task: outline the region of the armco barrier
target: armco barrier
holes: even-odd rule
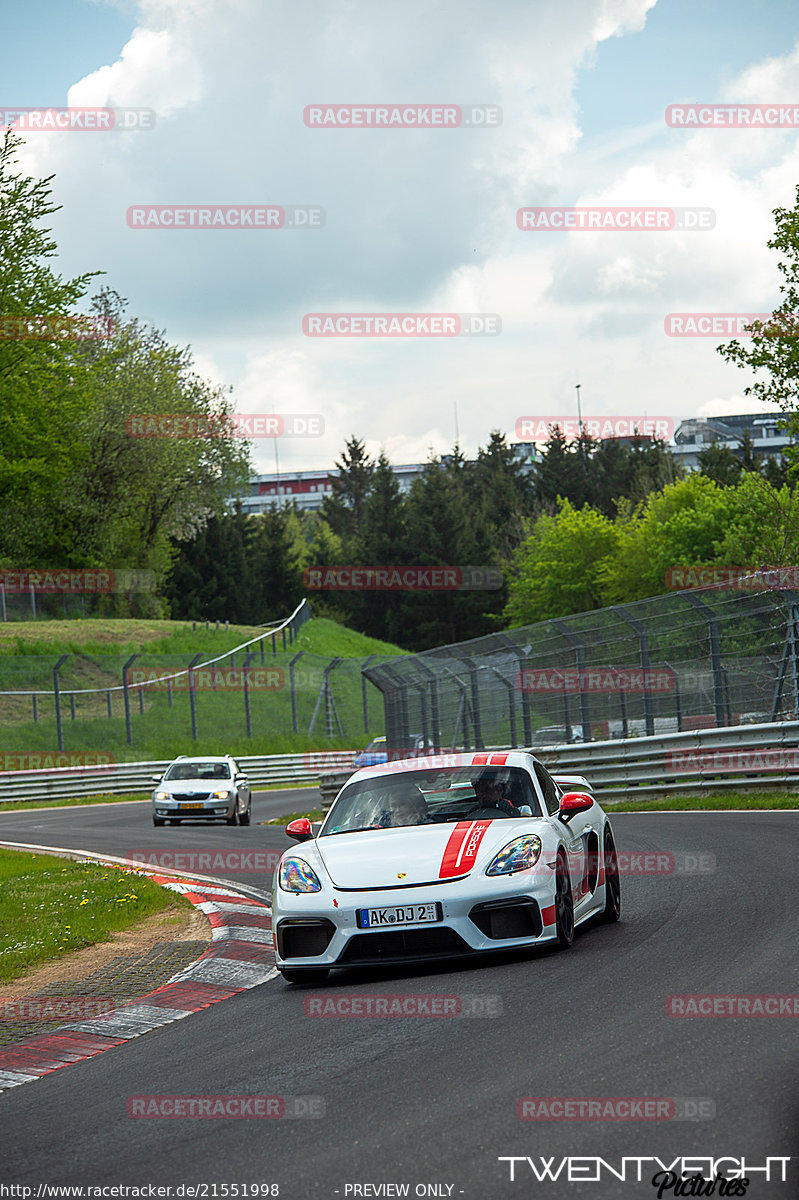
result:
[[[586,775],[602,802],[655,793],[742,787],[799,787],[799,721],[735,726],[645,737],[536,748],[536,757],[557,773]],[[52,799],[97,794],[147,793],[153,789],[152,776],[165,770],[169,761],[0,774],[0,805],[10,801]],[[340,787],[357,751],[347,750],[286,755],[242,757],[237,760],[255,788],[300,783],[318,784],[321,776],[334,774]]]
[[[0,774],[0,807],[8,802],[58,799],[102,794],[117,795],[131,793],[146,794],[154,790],[153,776],[163,774],[171,760],[137,763],[126,763],[97,767],[71,767],[48,770],[20,771]],[[357,752],[353,750],[310,752],[288,755],[240,757],[236,760],[248,777],[253,788],[279,786],[283,784],[317,784],[321,774],[328,770],[341,771],[350,767]]]

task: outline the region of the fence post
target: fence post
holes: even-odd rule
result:
[[[515,691],[514,684],[505,678],[498,669],[492,666],[484,667],[493,673],[505,687],[508,693],[510,733],[510,738],[511,746],[515,748],[517,745],[517,735],[515,705]]]
[[[305,651],[300,651],[290,662],[289,667],[291,702],[292,722],[293,732],[298,733],[298,723],[296,699],[294,669],[295,665],[303,655]],[[263,639],[261,642],[261,651],[263,657]]]
[[[129,658],[123,667],[122,674],[122,678],[127,744],[132,744],[132,729],[131,720],[129,688],[127,674],[130,667],[133,663],[140,655],[136,653]]]
[[[246,731],[248,739],[252,737],[251,717],[249,691],[249,674],[249,663],[255,652],[248,652],[245,657],[243,668],[243,684],[245,709]]]
[[[485,748],[482,734],[479,687],[477,677],[477,665],[472,657],[457,660],[464,663],[469,671],[470,679],[472,726],[476,750],[481,750]]]
[[[654,736],[655,732],[651,690],[648,683],[648,674],[651,664],[647,629],[643,623],[632,616],[627,608],[622,605],[615,605],[612,609],[621,616],[622,620],[631,626],[639,638],[639,656],[642,669],[644,673],[645,684],[643,694],[644,715],[646,732],[647,736]],[[626,727],[626,712],[623,718]]]
[[[64,746],[61,710],[60,693],[59,672],[62,665],[68,658],[70,654],[64,654],[58,660],[53,670],[54,688],[54,699],[56,715],[57,734],[58,750],[63,752]]]
[[[368,657],[362,662],[361,667],[362,701],[362,705],[364,724],[364,731],[368,736],[369,730],[368,707],[367,692],[366,687],[367,681],[367,677],[364,673],[364,669],[378,656],[374,654]]]
[[[193,668],[202,657],[202,653],[198,653],[191,661],[188,667],[188,679],[190,703],[192,734],[192,740],[197,741],[196,691],[194,672]]]
[[[551,623],[566,639],[575,649],[580,682],[580,711],[582,727],[583,741],[587,742],[592,740],[588,697],[585,691],[585,674],[586,670],[585,647],[583,640],[560,619],[553,619]]]
[[[4,584],[0,583],[0,604],[2,608],[2,621],[7,622],[6,602],[5,593],[5,588]]]
[[[70,696],[70,711],[71,721],[74,722],[76,718],[75,693],[71,691]]]
[[[532,741],[532,729],[529,693],[523,688],[526,657],[525,649],[516,645],[504,632],[497,635],[508,647],[516,659],[518,674],[518,686],[521,693],[523,725],[523,745],[529,747]],[[528,646],[527,652],[532,648]]]
[[[38,713],[38,696],[34,693],[32,698],[33,702],[33,719],[35,723],[38,723],[39,716]]]
[[[107,698],[107,716],[111,719],[113,715],[112,702],[112,697],[111,692],[109,689],[106,694]]]
[[[30,596],[32,615],[32,619],[35,620],[37,616],[36,607],[35,591],[33,586],[31,583],[30,588]]]
[[[725,727],[727,723],[723,671],[721,662],[720,643],[718,624],[718,617],[706,603],[690,591],[683,591],[676,594],[702,613],[707,623],[711,664],[714,682],[714,704],[716,723],[717,728]]]
[[[434,671],[419,656],[416,660],[417,666],[426,673],[430,681],[430,690],[432,721],[432,745],[434,753],[440,753],[440,737],[441,733],[440,722],[438,679]]]

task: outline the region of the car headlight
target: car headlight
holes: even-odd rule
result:
[[[540,838],[536,835],[526,835],[513,840],[498,853],[486,869],[486,875],[494,876],[512,873],[528,869],[536,863],[541,853],[542,847]]]
[[[288,858],[281,863],[279,874],[279,885],[282,890],[295,893],[316,892],[321,890],[321,884],[316,874],[307,862],[298,858]]]
[[[170,793],[166,791],[160,790],[155,793],[154,799],[161,801],[168,800],[170,799]]]
[[[213,799],[228,799],[231,794],[229,790],[220,790],[212,792]]]

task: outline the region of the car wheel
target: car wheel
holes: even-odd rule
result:
[[[165,820],[162,818],[152,817],[153,825],[157,827],[161,827],[165,825]]]
[[[239,824],[243,826],[249,826],[251,819],[251,809],[249,805],[246,810],[239,813]]]
[[[231,814],[226,817],[226,824],[230,826],[236,825],[237,821],[237,816],[236,807],[234,806]]]
[[[282,976],[287,983],[292,983],[312,985],[317,985],[326,981],[329,975],[329,970],[325,968],[313,969],[300,969],[296,970],[288,968],[280,968]]]
[[[572,945],[574,938],[574,907],[571,883],[565,855],[561,853],[558,857],[556,872],[556,892],[555,896],[557,943],[559,949],[566,949]]]
[[[605,905],[600,917],[602,923],[615,923],[620,919],[621,911],[621,896],[620,879],[615,844],[610,828],[606,826],[603,842],[603,853],[605,877]]]

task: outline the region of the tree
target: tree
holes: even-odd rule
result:
[[[737,457],[730,447],[716,443],[711,443],[703,448],[698,455],[698,466],[701,474],[723,487],[732,486],[738,482],[744,469],[741,459]]]
[[[524,518],[530,514],[533,501],[533,485],[512,447],[508,445],[504,434],[496,430],[491,432],[488,446],[479,449],[476,460],[468,466],[465,482],[470,502],[482,507],[491,526],[503,557],[511,554],[524,536]]]
[[[52,202],[51,177],[34,180],[13,170],[22,141],[8,129],[0,145],[0,320],[4,323],[0,340],[0,503],[4,515],[0,535],[0,560],[35,565],[55,553],[48,565],[65,564],[63,534],[52,497],[81,461],[83,448],[73,437],[73,429],[85,406],[87,371],[83,345],[68,326],[96,271],[65,280],[48,266],[58,247],[42,223],[60,208]],[[47,328],[48,317],[61,322],[62,334]]]
[[[366,452],[364,443],[354,435],[346,441],[342,458],[335,463],[339,474],[331,478],[332,494],[323,498],[322,515],[334,534],[346,543],[359,535],[365,501],[370,487],[375,465]]]
[[[615,554],[618,544],[618,533],[613,523],[603,514],[587,505],[578,510],[567,500],[561,500],[556,515],[543,515],[533,524],[527,537],[514,555],[508,601],[503,616],[513,625],[521,625],[599,607],[602,600],[601,576],[603,567]]]

